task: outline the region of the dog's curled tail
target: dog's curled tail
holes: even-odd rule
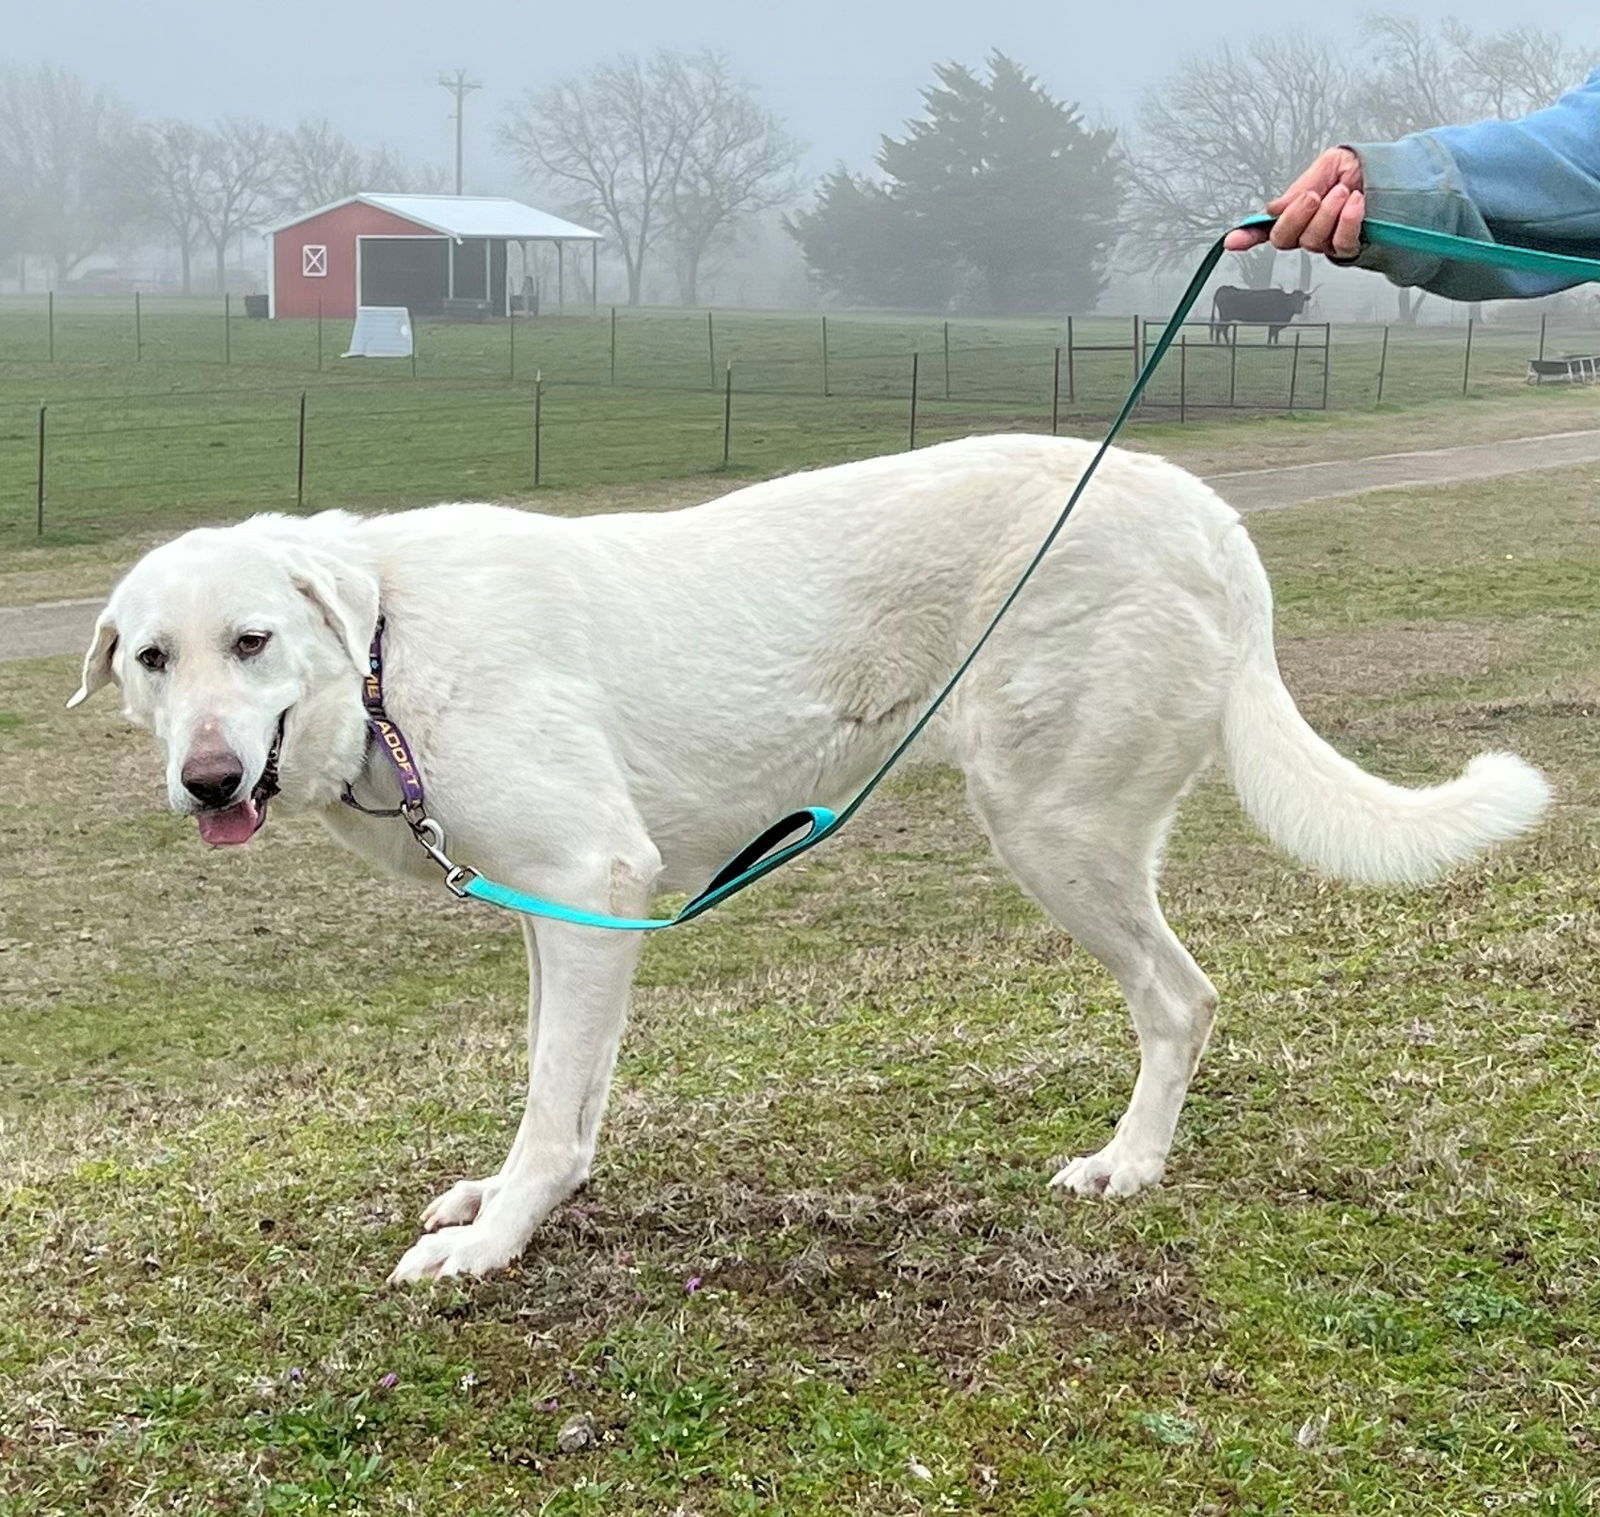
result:
[[[1308,865],[1339,878],[1375,884],[1416,884],[1430,881],[1495,844],[1514,838],[1536,825],[1551,803],[1550,785],[1537,770],[1510,753],[1485,753],[1473,759],[1457,779],[1413,791],[1368,774],[1328,745],[1304,720],[1280,677],[1274,648],[1271,588],[1243,525],[1235,525],[1224,547],[1225,573],[1233,619],[1235,666],[1223,714],[1223,744],[1230,775],[1247,812],[1275,843]]]

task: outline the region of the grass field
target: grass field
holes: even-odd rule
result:
[[[339,359],[349,324],[325,323],[319,358],[316,322],[229,321],[202,303],[158,305],[143,316],[137,344],[130,305],[114,301],[63,303],[55,321],[54,360],[41,303],[0,300],[0,546],[19,546],[37,535],[41,405],[45,410],[45,542],[80,542],[257,509],[346,504],[389,505],[447,498],[524,497],[533,485],[536,373],[544,376],[539,422],[540,484],[563,489],[702,474],[724,466],[724,381],[732,364],[733,392],[727,471],[742,477],[889,450],[910,442],[911,355],[918,354],[918,440],[1011,428],[1096,432],[1133,377],[1133,324],[1099,317],[1074,323],[1074,343],[1116,350],[1081,353],[1062,370],[1059,405],[1053,401],[1060,322],[950,322],[947,375],[944,323],[923,318],[829,317],[828,371],[823,371],[819,316],[776,313],[715,313],[709,331],[705,313],[622,312],[612,384],[610,317],[567,316],[485,326],[422,326],[417,363]],[[1139,427],[1172,431],[1181,370],[1193,422],[1228,415],[1198,406],[1228,396],[1281,408],[1291,392],[1314,415],[1322,396],[1321,358],[1308,349],[1234,352],[1197,341],[1183,358],[1168,356]],[[1389,342],[1383,404],[1404,407],[1461,395],[1465,333],[1447,328],[1394,329]],[[1473,395],[1556,412],[1565,404],[1548,389],[1528,396],[1521,381],[1537,332],[1485,326],[1474,338]],[[1336,327],[1329,356],[1328,402],[1338,412],[1376,404],[1382,330]],[[1547,333],[1549,350],[1600,345],[1594,332]],[[301,393],[306,397],[305,472],[300,480]]]
[[[1274,513],[1252,524],[1279,592],[1285,671],[1309,717],[1343,749],[1392,778],[1422,783],[1487,747],[1518,749],[1552,773],[1563,801],[1540,835],[1429,892],[1358,891],[1309,878],[1253,836],[1218,780],[1196,793],[1174,842],[1164,890],[1175,924],[1223,992],[1219,1029],[1184,1118],[1166,1188],[1125,1205],[1073,1203],[1043,1188],[1061,1158],[1101,1143],[1133,1077],[1133,1042],[1113,984],[1054,934],[987,859],[947,775],[910,776],[843,839],[706,922],[650,945],[593,1186],[543,1228],[519,1269],[494,1283],[396,1292],[379,1285],[432,1194],[500,1155],[518,1109],[521,945],[509,923],[435,895],[377,886],[311,828],[283,816],[247,856],[211,855],[160,809],[155,766],[106,701],[67,715],[73,659],[6,667],[0,704],[0,822],[10,863],[0,888],[0,1511],[503,1514],[1198,1513],[1590,1513],[1600,1501],[1599,962],[1594,865],[1600,522],[1587,469]],[[593,1418],[592,1446],[563,1454],[557,1431],[580,1414]]]

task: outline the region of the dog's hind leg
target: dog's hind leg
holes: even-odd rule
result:
[[[1118,981],[1129,1004],[1140,1047],[1140,1068],[1132,1097],[1112,1139],[1102,1150],[1067,1165],[1052,1181],[1081,1194],[1129,1195],[1161,1180],[1183,1100],[1211,1029],[1217,999],[1214,989],[1171,930],[1156,899],[1155,880],[1162,843],[1183,787],[1204,756],[1203,745],[1185,762],[1150,765],[1150,755],[1123,748],[1120,755],[1082,755],[1082,765],[1051,763],[1043,776],[1018,762],[969,768],[969,792],[1001,858],[1018,880],[1075,941],[1102,962]],[[1169,743],[1162,758],[1179,757]]]
[[[537,993],[530,1003],[529,1096],[518,1134],[505,1166],[492,1181],[479,1182],[471,1221],[424,1234],[399,1262],[391,1279],[402,1282],[436,1275],[485,1274],[504,1267],[520,1254],[537,1225],[588,1177],[626,1014],[629,991],[641,944],[641,935],[539,920],[532,931]],[[585,884],[542,879],[526,887],[621,915],[644,915],[657,866],[651,849],[649,863],[618,858]]]

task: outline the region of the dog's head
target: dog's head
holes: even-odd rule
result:
[[[99,618],[84,661],[82,683],[67,705],[76,706],[109,681],[121,686],[127,717],[154,732],[165,749],[167,793],[173,811],[197,817],[202,838],[216,846],[247,842],[260,827],[272,791],[271,760],[286,801],[305,804],[336,799],[341,781],[353,773],[361,747],[360,684],[378,611],[378,586],[373,574],[288,529],[298,524],[263,518],[233,528],[195,530],[149,553],[120,581]]]

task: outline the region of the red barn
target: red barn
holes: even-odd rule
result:
[[[516,201],[502,198],[361,193],[270,228],[269,314],[274,317],[354,317],[358,305],[403,306],[416,315],[447,310],[447,302],[481,302],[493,316],[510,310],[509,243],[519,244],[521,273],[528,271],[528,243],[548,242],[556,245],[558,275],[564,275],[566,243],[589,244],[593,273],[601,235]]]

